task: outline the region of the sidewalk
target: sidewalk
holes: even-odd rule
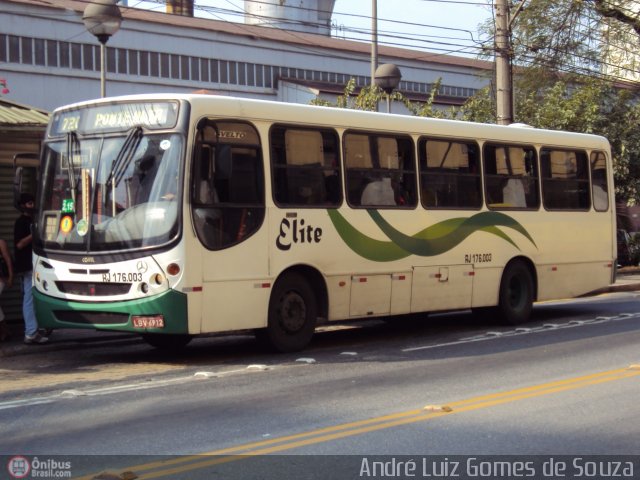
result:
[[[70,349],[83,344],[100,344],[105,342],[124,341],[133,343],[142,341],[138,335],[121,332],[106,332],[87,329],[77,329],[55,330],[52,334],[49,343],[44,345],[24,345],[23,340],[23,324],[12,324],[8,326],[11,332],[11,337],[8,341],[0,342],[0,358],[18,355],[48,351]],[[640,291],[640,267],[626,267],[618,271],[618,275],[615,283],[592,293],[587,296],[616,292]]]
[[[54,330],[49,339],[49,343],[42,345],[27,345],[23,343],[24,333],[24,327],[22,323],[9,325],[11,336],[6,342],[0,342],[0,358],[33,353],[40,353],[48,351],[54,351],[77,348],[79,345],[111,343],[118,341],[125,341],[129,343],[138,342],[142,342],[140,336],[124,332],[106,332],[89,329],[74,329]]]
[[[634,268],[620,272],[619,270],[615,283],[606,288],[594,293],[596,294],[612,292],[616,292],[635,291],[640,290],[640,268]]]

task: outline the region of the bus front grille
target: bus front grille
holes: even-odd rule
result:
[[[98,324],[106,324],[110,325],[121,324],[126,324],[130,316],[126,313],[102,312],[87,312],[77,311],[59,310],[53,312],[57,320],[68,323],[85,324],[97,325]]]
[[[63,293],[86,296],[106,296],[127,294],[131,288],[131,284],[127,283],[94,283],[84,282],[62,281],[56,281],[56,285],[59,291]]]

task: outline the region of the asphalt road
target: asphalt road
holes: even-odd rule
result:
[[[480,325],[469,312],[433,316],[407,324],[368,322],[319,332],[309,350],[296,355],[273,355],[260,352],[251,337],[198,338],[183,355],[166,358],[132,337],[94,344],[71,345],[66,349],[12,357],[13,365],[3,365],[0,392],[0,455],[67,459],[71,459],[75,475],[107,469],[133,471],[141,478],[213,478],[266,478],[311,478],[332,471],[332,478],[356,478],[373,473],[373,455],[389,462],[386,478],[425,477],[423,460],[435,458],[442,469],[469,461],[456,455],[500,455],[500,459],[517,459],[526,454],[541,464],[523,465],[539,479],[547,457],[566,458],[565,467],[584,455],[633,455],[640,452],[640,406],[637,401],[640,391],[640,306],[637,293],[618,293],[593,298],[536,305],[533,322],[521,328]],[[640,463],[632,456],[633,476],[640,477]],[[407,461],[415,461],[419,471],[409,472]]]

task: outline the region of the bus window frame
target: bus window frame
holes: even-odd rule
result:
[[[407,133],[369,130],[347,129],[342,132],[342,153],[344,173],[343,177],[345,197],[346,201],[350,208],[355,209],[365,209],[414,210],[418,208],[419,202],[418,179],[418,171],[416,153],[416,143],[414,137]],[[404,180],[404,176],[408,174],[413,175],[413,179],[411,183],[412,190],[404,190],[413,196],[412,201],[405,204],[386,205],[354,203],[350,200],[349,189],[349,170],[360,171],[372,171],[378,174],[386,170],[391,172],[391,169],[384,169],[381,167],[364,168],[358,167],[350,168],[347,164],[347,139],[348,135],[364,135],[368,137],[369,141],[369,146],[372,163],[376,161],[372,150],[372,139],[385,138],[408,140],[410,144],[409,152],[412,157],[408,160],[404,160],[413,167],[411,171],[404,168],[397,168],[398,173],[403,176],[403,180],[402,184],[405,185]],[[367,185],[358,193],[361,199]]]
[[[344,189],[343,158],[341,144],[341,139],[336,129],[324,126],[318,125],[311,126],[307,125],[299,125],[287,123],[273,123],[270,127],[268,132],[269,154],[269,164],[272,200],[277,207],[283,209],[292,208],[315,209],[340,208],[344,203],[345,196]],[[337,192],[339,196],[337,202],[314,203],[292,202],[284,202],[277,198],[278,190],[278,182],[276,176],[277,170],[287,171],[292,165],[290,164],[276,165],[275,160],[277,156],[274,151],[274,144],[273,140],[274,132],[278,129],[282,129],[283,139],[285,139],[287,130],[298,131],[318,132],[323,136],[323,147],[325,138],[323,133],[331,136],[334,141],[334,149],[336,165],[328,166],[321,164],[317,167],[294,166],[294,169],[301,171],[308,170],[320,170],[323,174],[334,170],[337,174]],[[325,179],[325,198],[329,198],[327,179],[334,175],[327,175]],[[286,149],[286,143],[282,148]]]
[[[483,208],[485,199],[483,183],[482,147],[478,140],[470,138],[449,137],[428,135],[421,135],[416,143],[417,152],[418,174],[418,187],[420,194],[420,203],[423,209],[431,211],[434,210],[448,210],[453,211],[457,210],[472,211],[479,211]],[[477,171],[476,176],[479,183],[477,193],[479,197],[479,201],[477,206],[462,206],[458,205],[454,206],[429,206],[425,204],[425,197],[422,185],[422,175],[429,175],[428,170],[423,171],[421,162],[422,148],[429,140],[437,142],[445,142],[461,144],[470,144],[475,145],[477,152]],[[427,160],[425,151],[425,164]],[[451,175],[461,175],[456,173]]]
[[[204,116],[192,122],[194,128],[191,135],[193,140],[189,162],[190,167],[189,184],[189,202],[194,231],[197,239],[204,248],[210,251],[223,251],[246,241],[262,229],[267,217],[265,164],[263,142],[258,128],[250,121],[231,118],[224,118]],[[261,183],[260,199],[261,205],[255,206],[229,205],[229,202],[219,200],[215,203],[200,203],[196,198],[196,194],[200,189],[193,183],[202,176],[199,172],[196,176],[196,169],[200,168],[201,158],[195,154],[198,152],[198,132],[204,122],[217,125],[221,123],[228,124],[242,124],[252,128],[259,144],[245,143],[220,142],[219,134],[214,146],[218,147],[220,144],[238,148],[255,149],[256,153],[256,164],[260,170],[256,172]],[[211,247],[211,242],[205,240],[205,233],[198,223],[200,216],[197,211],[211,211],[218,210],[220,215],[224,215],[224,210],[230,211],[236,209],[261,209],[261,217],[248,234],[240,235],[242,228],[242,218],[235,240]],[[212,145],[208,141],[200,144]],[[216,127],[216,132],[219,132],[219,127]],[[221,233],[225,233],[223,228]]]
[[[542,182],[541,175],[540,152],[534,145],[526,143],[508,142],[504,142],[493,140],[486,140],[482,145],[481,152],[485,202],[488,209],[494,211],[539,211],[542,204],[542,197],[541,186]],[[505,148],[519,148],[532,151],[534,155],[533,165],[536,170],[536,176],[530,176],[526,177],[514,175],[487,174],[487,167],[486,163],[487,159],[486,152],[486,147]],[[536,204],[531,206],[513,206],[497,203],[489,203],[488,184],[487,177],[502,177],[509,180],[513,179],[517,180],[528,179],[535,181]]]
[[[594,211],[601,213],[609,212],[611,207],[610,195],[609,193],[610,189],[609,182],[608,168],[610,160],[605,151],[595,149],[590,151],[588,156],[589,168],[590,191],[591,199],[591,205]],[[607,207],[603,209],[596,208],[596,203],[594,200],[594,188],[596,185],[593,180],[593,166],[592,155],[602,155],[605,163],[604,169],[605,179],[604,185],[606,188],[605,192],[607,201]]]
[[[549,212],[586,212],[592,210],[592,186],[590,172],[590,156],[586,149],[560,147],[545,145],[541,145],[538,154],[538,160],[540,171],[540,183],[542,204],[545,210]],[[550,208],[546,201],[545,194],[545,179],[543,176],[543,150],[563,152],[572,152],[575,154],[581,153],[584,155],[585,161],[586,180],[574,179],[578,183],[582,182],[587,184],[587,198],[589,203],[586,207],[576,208]],[[550,177],[546,180],[550,180],[554,177]],[[578,162],[576,160],[576,167]]]

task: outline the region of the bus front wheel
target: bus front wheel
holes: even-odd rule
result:
[[[499,303],[497,308],[499,317],[504,324],[515,325],[528,321],[531,313],[534,297],[534,281],[530,270],[526,264],[520,261],[516,261],[507,265],[501,281],[499,296]]]
[[[304,277],[297,273],[288,273],[277,281],[272,292],[269,307],[267,328],[256,332],[257,339],[275,350],[282,353],[299,351],[306,347],[314,334],[317,318],[317,302],[313,291]]]

